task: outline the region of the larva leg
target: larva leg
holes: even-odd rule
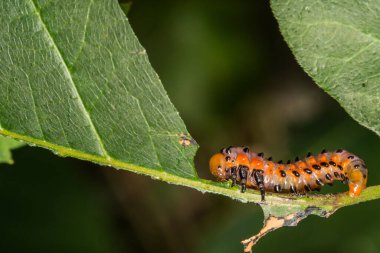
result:
[[[244,193],[246,190],[246,185],[248,173],[248,167],[244,166],[239,166],[238,170],[239,172],[241,188],[241,192]]]
[[[231,167],[231,174],[232,182],[231,187],[232,187],[236,184],[237,176],[237,172],[236,167]]]
[[[261,201],[265,201],[265,195],[264,180],[263,176],[261,172],[261,170],[254,170],[253,173],[254,178],[256,182],[258,188],[259,188],[261,195]]]

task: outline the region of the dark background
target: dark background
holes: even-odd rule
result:
[[[317,87],[299,66],[281,36],[267,1],[168,1],[147,1],[139,0],[134,2],[128,16],[134,30],[147,52],[167,91],[193,136],[201,146],[196,157],[197,170],[202,177],[210,178],[207,163],[210,156],[222,147],[233,145],[247,145],[274,157],[285,160],[304,155],[307,151],[318,152],[322,149],[345,148],[363,158],[369,167],[369,185],[379,184],[380,173],[377,167],[380,144],[378,137],[351,119],[338,103]],[[0,252],[78,252],[82,253],[161,252],[242,252],[240,241],[259,231],[262,225],[263,217],[261,209],[253,204],[243,204],[221,196],[200,193],[194,190],[157,181],[125,171],[120,171],[69,158],[61,158],[46,150],[28,147],[14,151],[15,166],[0,165]],[[380,202],[375,201],[344,208],[328,219],[313,216],[301,222],[298,227],[280,229],[263,238],[255,248],[255,252],[277,253],[356,252],[365,253],[380,252],[380,221],[378,217]],[[323,192],[346,191],[345,186],[337,185]]]

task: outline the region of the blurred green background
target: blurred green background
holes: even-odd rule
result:
[[[167,0],[155,1],[135,0],[128,15],[136,34],[145,48],[169,95],[187,125],[190,132],[200,145],[196,161],[199,176],[210,178],[207,165],[209,157],[220,148],[231,145],[246,145],[279,159],[285,160],[304,155],[307,151],[318,152],[322,149],[345,148],[363,158],[369,167],[369,185],[379,184],[380,173],[376,161],[380,152],[380,143],[377,136],[351,119],[336,102],[314,84],[298,65],[281,36],[267,1],[171,1]],[[0,252],[97,252],[102,253],[143,252],[208,252],[242,252],[240,241],[259,231],[263,221],[262,210],[255,205],[240,203],[225,197],[201,193],[194,190],[157,181],[125,171],[120,171],[69,158],[61,158],[43,149],[27,147],[14,151],[15,166],[1,165],[0,174]],[[355,252],[368,253],[380,251],[380,221],[377,215],[380,209],[380,200],[342,209],[328,219],[311,216],[296,227],[280,229],[263,238],[254,248],[255,252],[309,252]],[[324,189],[323,192],[346,191],[345,187],[337,184],[332,188]]]

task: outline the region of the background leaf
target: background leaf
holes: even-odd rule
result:
[[[380,135],[380,21],[378,17],[380,10],[380,1],[352,1],[348,0],[338,1],[290,0],[291,1],[271,0],[272,9],[279,23],[281,32],[296,58],[305,71],[313,78],[318,85],[338,101],[351,116],[360,123]]]
[[[15,149],[24,145],[26,145],[24,143],[17,141],[13,139],[1,136],[0,137],[0,163],[4,163],[13,164],[14,160],[13,162],[11,151],[13,149]]]

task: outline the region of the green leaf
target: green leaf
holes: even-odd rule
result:
[[[107,0],[67,1],[41,1],[37,0],[13,1],[8,0],[0,2],[0,45],[0,89],[0,133],[48,148],[59,154],[71,156],[117,167],[128,168],[133,171],[152,175],[170,174],[187,178],[197,178],[192,159],[196,150],[196,145],[180,145],[181,139],[190,138],[183,122],[165,92],[157,75],[150,65],[145,51],[133,33],[124,14],[116,2]]]
[[[293,0],[288,1],[272,0],[271,4],[273,12],[278,21],[281,32],[296,58],[305,71],[311,76],[320,87],[337,100],[346,111],[358,122],[380,135],[380,25],[378,15],[380,11],[380,5],[378,1],[355,1],[347,0],[337,1]]]
[[[120,6],[123,11],[126,15],[128,14],[132,6],[132,2],[123,2],[119,3]]]
[[[24,145],[24,143],[6,137],[0,136],[0,163],[4,163],[13,164],[14,162],[12,158],[11,150],[14,149],[18,148]]]

